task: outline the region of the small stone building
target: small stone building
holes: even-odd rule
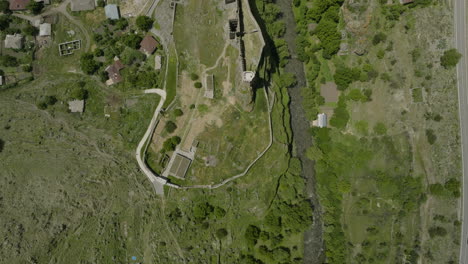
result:
[[[71,11],[85,11],[94,10],[95,8],[95,0],[72,0],[71,3]]]
[[[5,42],[4,41],[5,47],[5,48],[18,49],[22,49],[23,47],[23,36],[20,34],[15,34],[13,35],[6,35]]]

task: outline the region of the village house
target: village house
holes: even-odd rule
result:
[[[28,3],[32,0],[9,0],[9,9],[13,11],[19,11],[26,10]],[[41,2],[45,5],[48,4],[46,5],[50,4],[50,0],[33,0],[36,2]]]
[[[27,6],[27,4],[31,1],[29,0],[9,0],[9,9],[13,11],[17,11],[26,10]]]
[[[113,20],[121,19],[120,18],[120,12],[118,6],[114,4],[110,4],[105,6],[105,13],[107,18]]]
[[[84,100],[73,100],[68,102],[70,112],[75,113],[83,113],[84,111]]]
[[[16,34],[16,33],[13,35],[6,35],[5,42],[4,41],[5,47],[5,48],[16,49],[22,49],[23,47],[23,36],[20,34]]]
[[[72,0],[71,3],[71,11],[77,12],[81,11],[85,11],[94,10],[95,8],[95,1],[93,0]]]
[[[144,53],[148,56],[150,56],[156,49],[159,44],[152,36],[148,35],[146,35],[140,44],[140,51]]]
[[[114,63],[108,66],[105,70],[108,74],[109,78],[106,82],[106,85],[112,85],[121,82],[123,79],[121,75],[120,74],[120,70],[124,68],[124,66],[123,64],[118,57],[115,57],[114,59]]]

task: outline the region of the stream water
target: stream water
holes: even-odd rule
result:
[[[291,72],[295,74],[297,78],[297,85],[288,89],[290,100],[291,125],[293,134],[294,150],[294,156],[298,158],[302,164],[302,176],[307,180],[307,194],[310,198],[312,203],[314,219],[313,225],[307,231],[304,238],[304,263],[311,264],[322,264],[325,258],[324,251],[323,237],[322,239],[323,226],[321,218],[321,210],[315,190],[314,163],[306,157],[306,151],[312,144],[312,138],[309,132],[310,126],[310,122],[306,117],[302,104],[301,88],[306,86],[306,81],[303,62],[297,59],[296,42],[297,34],[295,29],[296,25],[292,7],[292,0],[278,0],[277,3],[280,7],[283,13],[283,20],[285,21],[287,30],[284,37],[290,50],[291,58],[285,68],[286,72]]]

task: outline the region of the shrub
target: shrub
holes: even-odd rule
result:
[[[9,9],[9,2],[5,0],[0,0],[0,12],[7,13],[12,12]]]
[[[151,18],[147,16],[138,16],[136,20],[136,24],[139,29],[145,31],[146,31],[150,30],[153,26],[154,20]]]
[[[71,93],[71,98],[81,100],[87,99],[88,95],[88,91],[82,87],[74,89]]]
[[[385,124],[381,123],[383,122],[378,122],[374,127],[374,132],[378,135],[382,135],[386,134],[387,130]]]
[[[46,96],[44,100],[44,102],[48,105],[53,105],[58,101],[56,97],[54,96]]]
[[[191,73],[190,77],[192,81],[195,81],[199,79],[199,76],[197,74],[193,73]]]
[[[432,195],[441,196],[445,195],[444,194],[444,187],[439,183],[435,183],[437,184],[430,184],[429,186],[429,190]]]
[[[445,51],[442,57],[441,58],[441,64],[445,69],[450,68],[456,66],[462,56],[456,49],[452,49]]]
[[[198,204],[194,207],[193,212],[194,217],[198,220],[203,220],[205,219],[213,212],[214,208],[210,204],[205,202],[205,203]]]
[[[27,9],[31,11],[32,13],[36,15],[40,13],[42,10],[44,6],[42,2],[30,1],[27,5]]]
[[[19,65],[18,60],[14,57],[10,55],[0,55],[0,65],[6,67],[15,67]]]
[[[387,38],[386,34],[385,34],[381,32],[380,32],[375,35],[374,36],[372,40],[373,45],[377,45],[382,42],[385,42]]]
[[[325,19],[320,21],[315,31],[316,35],[320,39],[322,48],[324,49],[324,53],[328,55],[334,55],[339,51],[341,42],[341,36],[337,29],[337,23],[333,21]]]
[[[1,31],[8,29],[10,24],[11,19],[10,18],[8,15],[1,15],[0,18],[0,30],[3,30]]]
[[[227,230],[223,228],[219,229],[216,232],[216,236],[218,239],[222,239],[226,237],[228,234]]]
[[[117,20],[115,24],[117,29],[119,30],[123,30],[127,28],[129,23],[128,22],[125,18],[121,18]]]
[[[445,189],[450,192],[455,196],[453,197],[459,197],[460,195],[460,189],[461,187],[460,182],[459,180],[455,178],[450,178],[444,185]]]
[[[438,227],[433,227],[429,228],[429,234],[431,238],[433,238],[437,236],[446,236],[447,234],[447,230],[442,227],[436,226]]]
[[[215,207],[214,210],[214,214],[216,218],[221,218],[225,216],[226,215],[226,211],[223,208],[219,207]]]
[[[80,59],[80,65],[83,72],[90,75],[95,73],[99,68],[101,64],[94,60],[93,54],[89,53],[86,53],[82,55]]]
[[[36,36],[39,32],[39,30],[35,27],[29,24],[23,28],[22,31],[25,35],[34,36]]]
[[[104,56],[104,51],[102,49],[98,48],[94,50],[94,56],[99,57]]]
[[[1,138],[0,141],[0,154],[3,150],[5,145],[5,140],[4,142]]]
[[[26,65],[22,66],[23,71],[28,72],[32,72],[32,68],[33,69],[31,65],[27,64],[29,65]]]
[[[339,65],[336,69],[334,76],[335,83],[337,84],[337,88],[340,90],[344,90],[349,87],[350,84],[354,81],[355,81],[359,80],[361,71],[357,68],[352,69],[347,67],[343,65]]]
[[[165,126],[165,128],[166,132],[171,133],[172,133],[177,129],[177,125],[173,122],[172,121],[168,121]]]
[[[183,111],[182,110],[178,108],[179,109],[175,109],[174,111],[174,115],[177,117],[179,117],[183,115]]]
[[[130,65],[137,61],[142,61],[147,57],[142,53],[134,49],[129,48],[125,48],[125,49],[120,56],[123,63],[127,65]]]
[[[349,91],[348,97],[349,99],[355,101],[361,101],[365,102],[367,99],[367,97],[363,95],[359,89],[353,89]]]
[[[334,114],[330,120],[330,125],[340,129],[344,129],[345,128],[350,117],[346,107],[347,107],[344,97],[340,97],[338,102],[338,106],[334,109]]]
[[[437,137],[434,132],[435,131],[431,129],[427,129],[426,132],[426,136],[428,141],[431,145],[435,143],[437,139]]]
[[[103,0],[98,0],[97,2],[97,6],[102,8],[105,7],[105,1]]]
[[[194,87],[198,89],[201,88],[202,88],[202,83],[200,82],[195,82]]]
[[[249,225],[246,230],[244,236],[249,246],[254,246],[257,242],[258,239],[260,235],[261,230],[257,227],[253,225]]]
[[[176,136],[174,136],[168,139],[163,143],[163,147],[161,151],[161,153],[163,153],[175,150],[176,147],[181,141],[180,137]]]
[[[131,48],[135,49],[139,48],[140,42],[142,41],[142,37],[137,34],[131,33],[128,34],[122,37],[122,40],[125,45]]]

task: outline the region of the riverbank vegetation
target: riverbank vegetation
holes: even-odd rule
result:
[[[460,55],[446,43],[451,43],[452,16],[448,6],[430,1],[416,1],[406,6],[396,1],[364,2],[297,0],[293,2],[299,35],[297,42],[298,57],[304,62],[308,84],[303,90],[305,111],[311,120],[315,120],[318,113],[326,112],[329,118],[329,128],[312,128],[311,133],[315,143],[308,151],[309,158],[316,161],[317,189],[323,213],[327,263],[375,263],[386,262],[399,263],[405,260],[409,263],[449,263],[458,259],[458,204],[461,172],[458,133],[457,97],[454,68]],[[337,94],[337,100],[330,99],[330,92]],[[450,216],[450,221],[440,215]],[[330,87],[337,87],[335,93]]]

